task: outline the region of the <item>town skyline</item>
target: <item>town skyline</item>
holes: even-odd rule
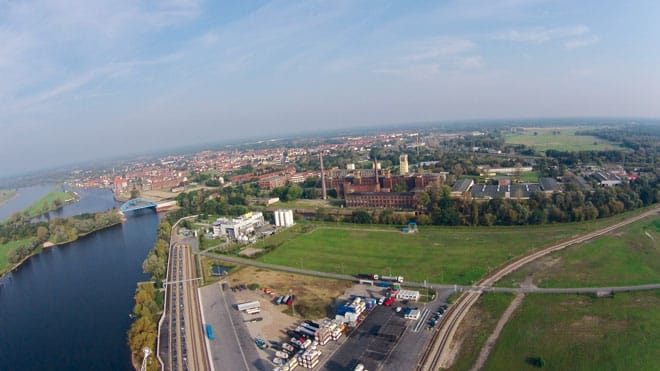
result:
[[[365,2],[299,3],[258,1],[237,3],[188,0],[149,4],[141,2],[75,2],[32,1],[0,4],[0,72],[5,77],[0,92],[0,155],[14,160],[0,164],[0,174],[9,175],[83,161],[115,157],[117,153],[140,153],[212,142],[239,141],[256,133],[266,137],[356,127],[374,127],[386,124],[480,119],[552,117],[659,117],[656,86],[660,80],[656,67],[659,57],[652,44],[659,27],[648,17],[659,12],[659,4],[646,0],[624,5],[616,2],[514,1],[451,1],[430,4],[421,2]]]

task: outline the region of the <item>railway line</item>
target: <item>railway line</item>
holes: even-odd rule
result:
[[[461,321],[480,296],[483,290],[469,290],[463,293],[447,313],[440,324],[439,330],[434,333],[429,346],[418,364],[417,370],[437,370],[442,366],[448,345],[450,344]],[[656,207],[639,215],[590,233],[535,251],[509,262],[495,270],[478,282],[476,286],[486,288],[492,285],[500,279],[519,268],[541,257],[572,245],[581,243],[603,235],[657,213],[660,207]]]

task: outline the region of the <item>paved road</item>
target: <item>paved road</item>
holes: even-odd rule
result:
[[[165,319],[161,328],[160,341],[165,343],[159,347],[159,354],[164,363],[164,370],[209,370],[200,310],[197,292],[197,284],[194,263],[194,258],[190,246],[175,241],[170,248],[166,288]]]
[[[481,289],[467,291],[460,297],[443,318],[439,331],[435,334],[429,347],[423,356],[418,369],[423,370],[435,370],[444,365],[446,354],[445,350],[452,340],[459,325],[469,310],[486,288],[492,285],[504,276],[529,263],[541,257],[572,245],[584,242],[603,235],[649,216],[654,215],[660,210],[660,205],[655,208],[623,221],[583,235],[570,240],[535,251],[509,262],[488,275],[477,284]],[[546,289],[550,293],[594,292],[594,288],[578,288],[576,289]],[[653,289],[655,285],[643,285],[641,289]],[[604,291],[608,288],[597,288],[596,291]],[[624,292],[625,287],[614,288]],[[492,288],[492,291],[497,291],[497,288]],[[538,292],[543,289],[534,289]]]

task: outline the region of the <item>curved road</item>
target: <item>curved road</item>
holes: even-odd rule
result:
[[[541,257],[572,245],[585,242],[647,217],[656,214],[660,209],[660,205],[655,208],[623,221],[601,229],[558,244],[547,247],[530,253],[505,264],[481,280],[477,285],[480,289],[468,291],[461,295],[457,301],[443,318],[439,330],[435,333],[427,350],[424,354],[417,369],[424,370],[437,370],[444,364],[445,350],[451,342],[460,323],[466,314],[479,297],[481,293],[487,289],[491,291],[498,291],[498,288],[488,288],[503,277],[523,266]],[[589,288],[571,289],[538,289],[534,288],[535,292],[564,293],[581,292],[593,292],[594,288],[589,291]],[[643,289],[653,289],[660,285],[642,285]],[[607,288],[597,288],[596,291],[606,291]],[[623,291],[625,287],[611,288]]]

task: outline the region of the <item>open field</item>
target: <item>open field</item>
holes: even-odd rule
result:
[[[657,369],[660,356],[660,330],[660,310],[660,291],[653,292],[619,293],[613,298],[596,298],[588,296],[570,295],[528,295],[524,300],[521,307],[505,327],[484,369],[511,370],[532,370],[539,368],[531,364],[540,357],[544,362],[544,369],[555,370],[646,370]]]
[[[2,245],[0,245],[0,272],[4,272],[8,265],[8,255],[9,251],[16,249],[19,245],[26,244],[30,239],[24,239],[22,240],[12,241]]]
[[[483,346],[488,338],[495,328],[499,319],[513,299],[513,295],[509,294],[505,294],[485,293],[480,297],[475,305],[466,316],[461,326],[457,331],[455,339],[459,347],[458,352],[454,354],[454,362],[448,370],[469,370],[474,364]]]
[[[15,196],[17,192],[14,190],[0,190],[0,205],[9,200]]]
[[[591,136],[579,136],[575,135],[576,131],[587,129],[588,128],[560,127],[554,128],[525,128],[523,132],[512,133],[505,136],[506,143],[515,144],[522,144],[540,151],[551,149],[563,151],[581,151],[623,149],[620,147],[607,141]]]
[[[23,214],[29,216],[27,217],[32,217],[40,215],[46,212],[54,210],[58,207],[55,203],[57,199],[63,205],[72,201],[76,199],[77,196],[73,193],[68,191],[51,191],[42,198],[31,205],[27,208],[23,210]]]
[[[264,262],[320,271],[344,274],[371,273],[403,275],[408,281],[468,284],[475,282],[486,273],[513,257],[599,228],[623,219],[627,216],[639,213],[637,212],[595,222],[518,227],[486,227],[482,228],[460,227],[453,228],[441,227],[422,227],[417,234],[403,234],[396,228],[384,225],[364,226],[345,224],[317,223],[305,223],[261,243],[279,247],[258,259]]]
[[[515,286],[524,280],[526,276],[533,275],[534,284],[540,287],[589,287],[635,285],[654,283],[660,282],[660,216],[654,216],[627,226],[618,231],[586,243],[570,247],[565,250],[551,254],[515,272],[501,281],[499,286]]]

